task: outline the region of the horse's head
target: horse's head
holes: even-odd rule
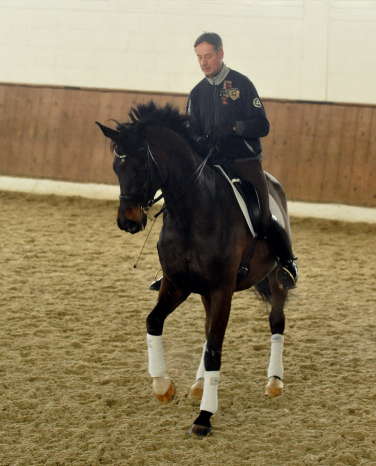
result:
[[[147,219],[146,212],[149,206],[153,204],[154,195],[158,189],[162,188],[166,206],[168,193],[173,200],[177,198],[176,192],[180,192],[182,177],[185,181],[186,173],[192,172],[197,160],[193,155],[192,147],[193,141],[189,128],[189,116],[180,114],[179,109],[168,104],[163,107],[159,107],[152,101],[145,104],[139,104],[129,112],[130,123],[118,124],[115,130],[97,123],[105,136],[111,139],[114,156],[113,168],[118,177],[120,185],[120,203],[117,221],[121,229],[132,233],[136,233],[145,227]],[[169,186],[169,178],[173,159],[179,168],[180,178],[174,180],[175,186]],[[149,140],[159,161],[155,159],[147,141]],[[201,171],[196,169],[193,174],[197,178]]]
[[[142,131],[133,124],[117,124],[117,130],[104,126],[97,122],[103,133],[107,137],[111,139],[112,143],[111,145],[114,153],[113,168],[118,178],[120,186],[120,202],[118,210],[117,221],[119,228],[133,234],[139,232],[145,228],[147,221],[146,211],[156,192],[159,187],[156,184],[156,169],[154,161],[148,145],[142,137]]]

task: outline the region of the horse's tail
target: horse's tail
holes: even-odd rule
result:
[[[272,296],[269,282],[268,277],[265,277],[262,281],[255,285],[256,290],[258,294],[265,303],[271,304],[271,298]]]

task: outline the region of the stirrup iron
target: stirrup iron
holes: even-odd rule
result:
[[[280,289],[290,290],[295,288],[298,280],[298,271],[296,263],[296,257],[290,260],[286,264],[286,262],[276,269],[276,276],[278,284]]]

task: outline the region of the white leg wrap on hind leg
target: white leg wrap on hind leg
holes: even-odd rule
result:
[[[204,377],[204,386],[203,395],[200,406],[200,410],[207,411],[214,414],[218,408],[218,395],[219,375],[219,371],[206,371]]]
[[[166,367],[164,357],[163,347],[162,340],[162,336],[153,336],[147,333],[147,341],[149,361],[148,369],[151,377],[164,377],[166,372]]]
[[[270,363],[268,369],[268,378],[274,376],[279,377],[282,381],[283,377],[283,362],[282,358],[284,342],[284,336],[279,334],[274,334],[271,338],[271,346]]]
[[[196,374],[196,381],[197,381],[204,378],[205,370],[204,360],[206,349],[206,341],[205,344],[203,346],[203,350],[200,364]]]

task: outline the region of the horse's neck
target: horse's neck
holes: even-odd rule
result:
[[[157,159],[162,185],[161,189],[164,196],[166,206],[169,211],[179,213],[193,209],[202,213],[204,211],[208,212],[209,207],[213,202],[216,187],[214,179],[215,175],[213,168],[205,166],[201,173],[196,172],[202,161],[194,152],[187,142],[175,133],[168,129],[164,128],[158,128],[159,132],[149,133],[158,142],[154,147],[150,142],[151,149]],[[163,145],[158,144],[162,139]]]
[[[219,194],[222,190],[218,183],[218,177],[212,168],[205,166],[201,173],[195,173],[196,169],[201,164],[202,160],[192,154],[192,160],[184,165],[178,163],[176,167],[172,164],[169,165],[169,171],[168,182],[163,192],[168,210],[177,215],[186,217],[187,221],[200,222],[202,218],[206,218],[213,213],[217,205]]]

